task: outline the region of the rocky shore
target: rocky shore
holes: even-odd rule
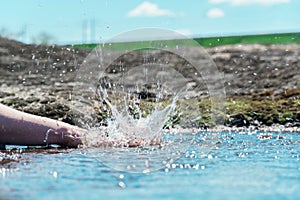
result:
[[[223,116],[226,127],[255,127],[279,125],[287,127],[300,127],[300,45],[258,45],[230,45],[205,49],[216,64],[220,72],[224,74],[224,84],[226,95],[226,100]],[[74,124],[70,103],[74,82],[78,68],[91,51],[83,49],[76,49],[71,46],[39,46],[29,45],[0,37],[0,102],[4,104],[26,112],[61,120],[69,123]],[[203,127],[214,126],[209,121],[208,113],[204,112],[196,126]],[[209,110],[209,103],[205,100],[199,100],[195,108]],[[100,121],[104,116],[99,116]]]

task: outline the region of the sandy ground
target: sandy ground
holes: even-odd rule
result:
[[[89,50],[81,50],[75,49],[71,46],[39,46],[29,45],[10,40],[0,37],[0,102],[23,111],[64,121],[73,124],[70,107],[70,101],[72,98],[72,91],[75,84],[74,80],[81,65],[87,57],[90,52]],[[227,99],[231,99],[237,97],[249,97],[258,99],[271,98],[277,100],[289,98],[297,102],[300,98],[300,45],[230,45],[204,49],[214,61],[219,71],[223,76],[223,82]],[[188,76],[189,72],[185,67],[187,62],[172,55],[165,55],[164,52],[157,52],[156,57],[160,56],[177,66]],[[132,53],[130,58],[125,59],[124,64],[130,65],[141,61],[137,54]],[[191,47],[187,52],[196,60],[203,59]],[[299,127],[300,114],[295,117],[293,124]],[[114,62],[109,69],[117,68]]]

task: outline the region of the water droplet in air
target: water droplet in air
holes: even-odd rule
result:
[[[58,176],[58,172],[54,171],[52,175],[53,175],[54,178],[57,178]]]
[[[121,188],[126,188],[126,184],[125,183],[121,181],[122,182],[119,182],[118,186]]]
[[[183,65],[187,70],[182,71],[176,70],[176,63],[178,51],[172,54],[172,49],[174,52],[174,46],[168,48],[164,43],[159,43],[158,47],[167,49],[144,50],[128,49],[124,52],[114,52],[100,46],[98,51],[92,51],[82,65],[77,74],[77,83],[73,90],[76,99],[74,109],[78,109],[88,118],[96,121],[88,122],[85,125],[90,128],[84,142],[87,147],[98,147],[94,149],[87,150],[103,163],[118,170],[126,171],[147,173],[154,170],[162,168],[168,165],[173,168],[191,168],[189,164],[168,164],[179,158],[185,152],[190,140],[179,140],[174,137],[164,133],[164,124],[169,120],[169,116],[173,115],[177,101],[186,98],[193,98],[194,93],[200,91],[200,84],[188,88],[188,83],[200,83],[205,81],[200,80],[203,70],[208,74],[209,70],[213,70],[210,64],[208,69],[203,66],[203,69],[195,64],[187,64],[185,61]],[[110,112],[106,119],[107,127],[99,127],[97,119],[93,119],[99,114],[94,112],[94,108],[104,108]],[[135,146],[137,140],[142,148],[124,148],[131,145]],[[127,186],[121,181],[118,186],[122,188]],[[102,144],[112,144],[114,148],[109,148]],[[185,74],[187,73],[196,75],[191,77]],[[190,153],[191,158],[195,157],[194,153]],[[186,56],[185,52],[179,55]],[[211,154],[207,158],[212,159]],[[208,94],[206,89],[203,93]],[[107,42],[110,47],[112,43]],[[162,145],[160,149],[157,144]],[[120,66],[124,64],[126,67]]]

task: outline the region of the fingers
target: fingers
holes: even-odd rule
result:
[[[57,142],[62,146],[72,148],[76,148],[80,145],[82,145],[82,140],[83,136],[86,131],[86,130],[76,127],[71,126],[67,128],[66,127],[58,129],[57,132],[59,132],[61,135],[61,141]]]

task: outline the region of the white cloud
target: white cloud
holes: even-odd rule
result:
[[[141,4],[137,6],[137,7],[130,11],[129,11],[127,15],[130,17],[137,17],[139,16],[148,17],[167,16],[174,16],[175,14],[169,10],[165,9],[162,9],[158,7],[158,5],[146,1]]]
[[[208,18],[221,18],[225,16],[224,12],[220,9],[218,8],[212,8],[214,9],[210,9],[206,14]]]
[[[219,4],[222,3],[228,3],[234,5],[241,5],[252,4],[269,5],[273,4],[288,3],[291,1],[289,0],[209,0],[209,3]]]

